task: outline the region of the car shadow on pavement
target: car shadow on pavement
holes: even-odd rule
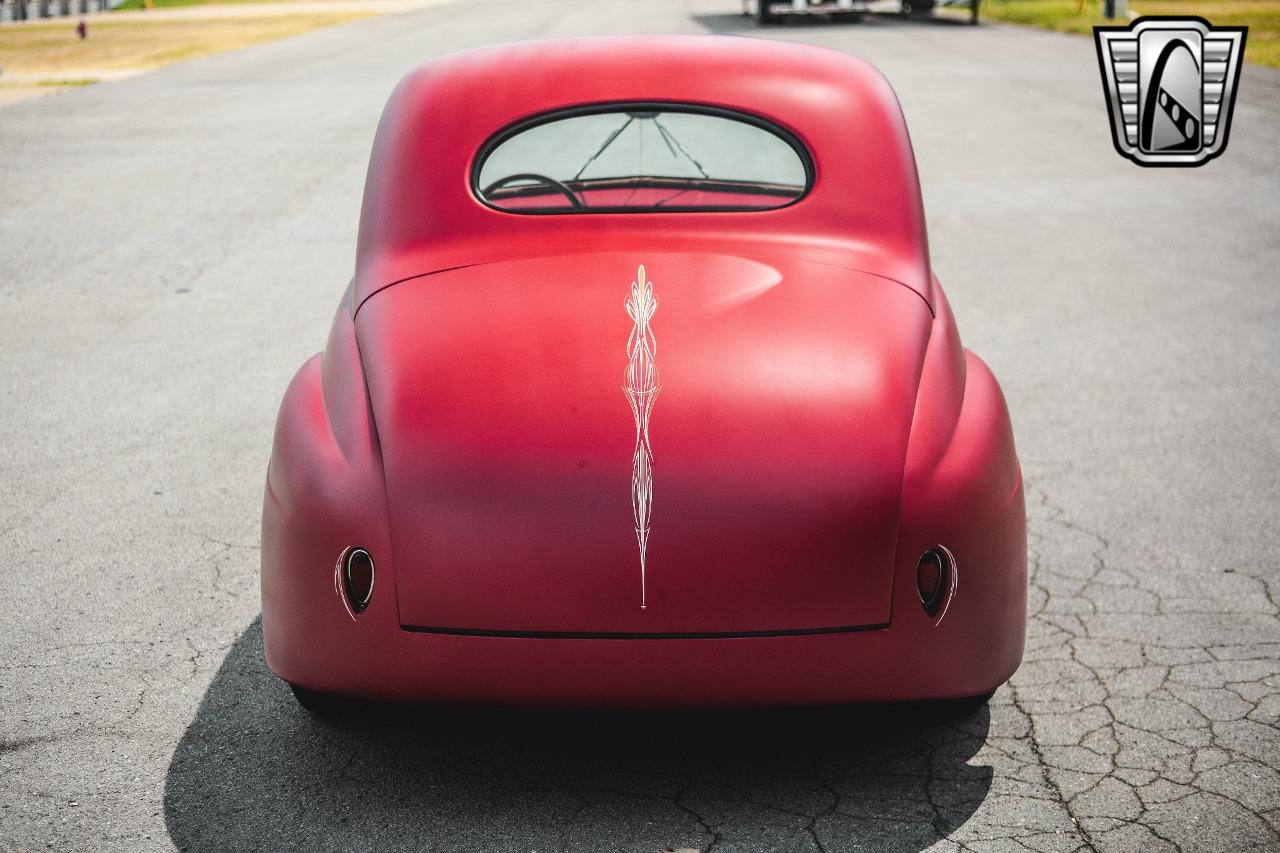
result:
[[[665,849],[772,850],[921,850],[969,819],[991,787],[991,768],[967,763],[985,741],[990,721],[985,704],[927,703],[841,708],[663,713],[452,709],[359,705],[339,718],[319,722],[296,705],[287,688],[264,666],[260,622],[256,619],[232,647],[179,743],[169,767],[163,801],[168,830],[178,849],[193,851],[496,851],[513,850],[659,853]]]

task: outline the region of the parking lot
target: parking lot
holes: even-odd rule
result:
[[[1138,169],[1113,150],[1092,40],[998,24],[872,16],[860,23],[796,22],[762,34],[854,52],[878,65],[900,94],[921,169],[932,254],[965,340],[1000,377],[1012,412],[1027,491],[1031,573],[1027,651],[1021,670],[985,705],[649,714],[376,709],[340,724],[320,724],[302,712],[261,660],[257,530],[276,407],[294,369],[320,347],[352,266],[361,192],[377,115],[399,76],[439,53],[501,41],[611,32],[680,32],[762,36],[731,0],[476,0],[375,17],[0,109],[0,580],[8,594],[0,618],[0,850],[389,851],[796,851],[1276,849],[1280,844],[1280,465],[1280,71],[1246,67],[1227,154],[1201,169]]]

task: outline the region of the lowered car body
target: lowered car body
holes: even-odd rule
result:
[[[982,695],[1005,681],[1021,661],[1026,601],[1026,537],[1020,475],[1005,400],[986,365],[963,348],[928,257],[918,180],[901,112],[887,83],[869,65],[834,52],[731,38],[619,37],[501,46],[440,58],[407,77],[392,96],[375,139],[362,215],[355,277],[340,303],[326,347],[295,376],[280,408],[263,516],[263,626],[268,664],[302,696],[342,695],[401,700],[649,706],[836,702]]]

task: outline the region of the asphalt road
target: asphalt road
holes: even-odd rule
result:
[[[1280,493],[1280,73],[1247,69],[1227,155],[1201,170],[1142,170],[1113,152],[1090,40],[1012,28],[877,20],[858,25],[791,25],[768,34],[857,52],[880,66],[900,93],[922,168],[933,255],[967,344],[992,364],[1010,399],[1027,484],[1032,554],[1031,620],[1025,664],[985,707],[660,715],[381,712],[340,726],[314,723],[262,665],[257,581],[259,505],[275,410],[291,372],[320,345],[350,270],[367,151],[384,98],[403,71],[444,51],[496,41],[612,31],[753,32],[728,0],[484,0],[364,21],[0,110],[0,519],[0,850],[393,851],[795,851],[1276,849],[1280,844],[1280,559],[1276,557]]]

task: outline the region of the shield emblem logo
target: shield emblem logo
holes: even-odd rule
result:
[[[1143,166],[1199,166],[1221,154],[1226,148],[1247,27],[1214,27],[1201,18],[1143,17],[1124,27],[1094,27],[1094,34],[1115,147],[1121,155]]]

